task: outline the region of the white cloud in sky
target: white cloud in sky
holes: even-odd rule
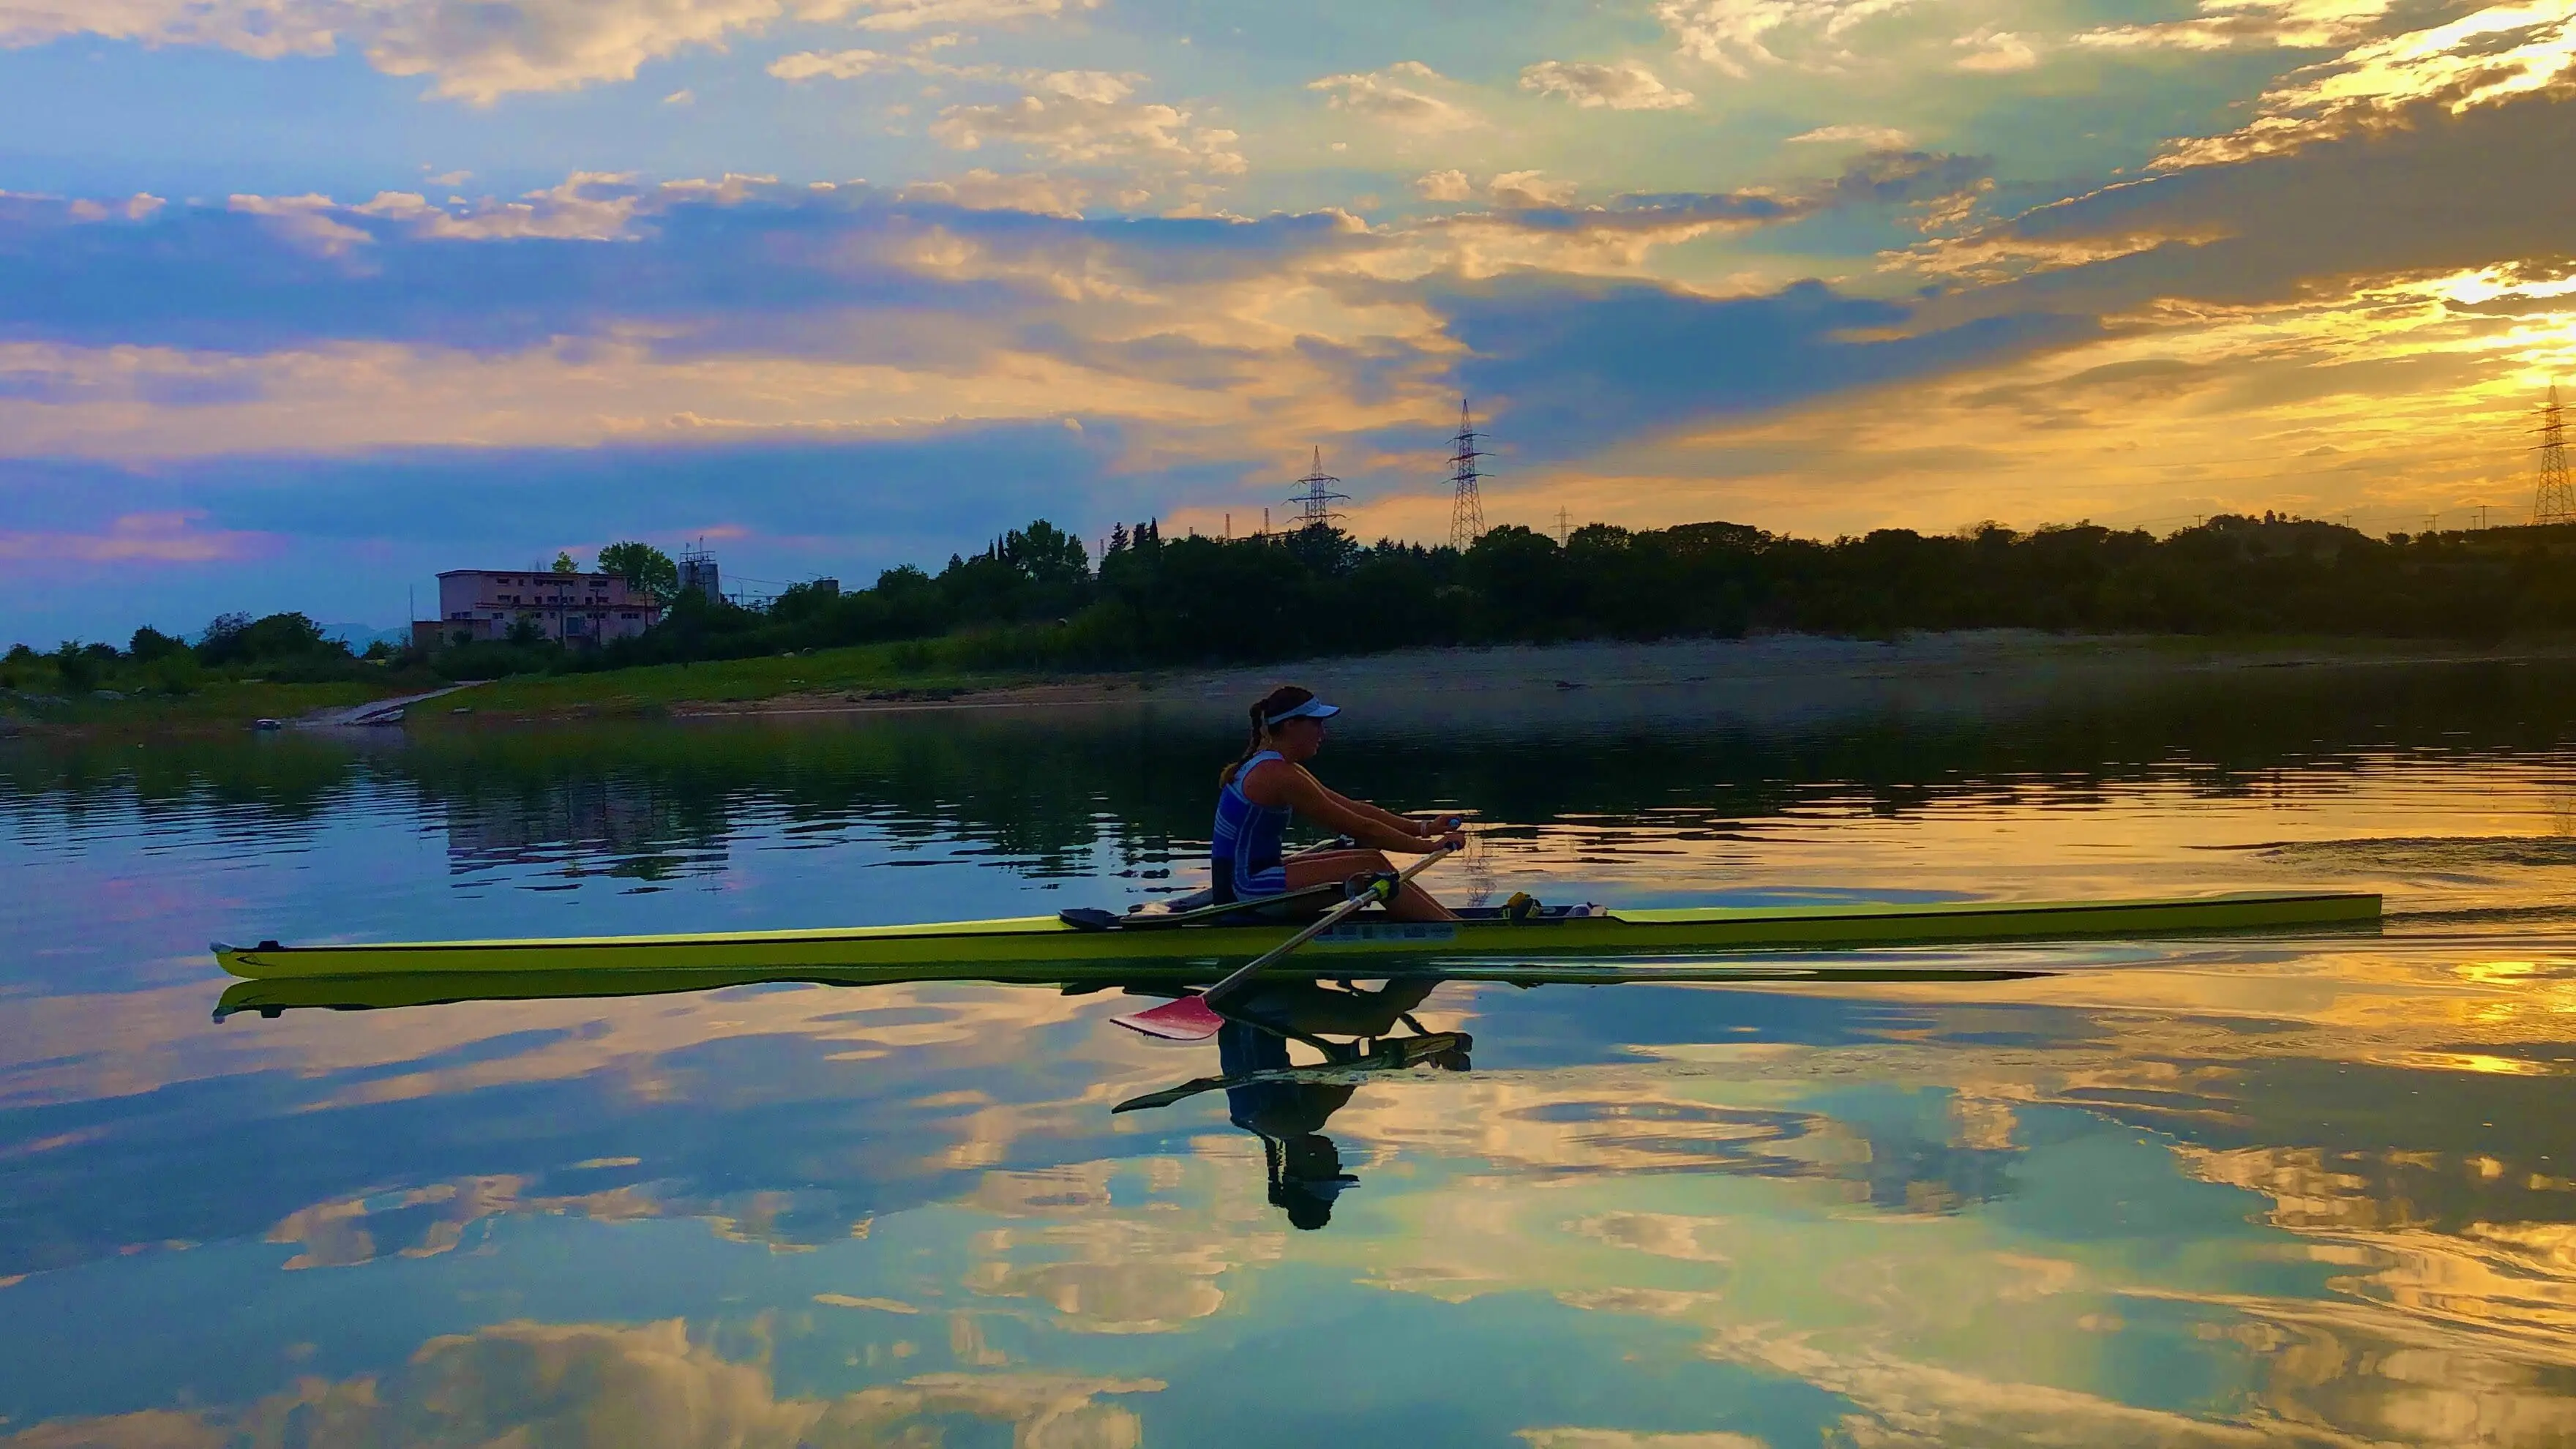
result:
[[[2074,43],[2089,48],[2119,50],[2155,49],[2209,51],[2243,48],[2321,48],[2346,46],[2363,38],[2388,12],[2389,0],[2202,0],[2199,17],[2145,25],[2098,28],[2074,35]]]
[[[1954,63],[1956,69],[1974,73],[2011,73],[2030,69],[2038,63],[2038,51],[2029,40],[2018,34],[1986,27],[1955,40],[1952,45],[1967,52]]]
[[[1081,182],[1037,172],[1003,173],[976,167],[960,175],[942,180],[919,182],[904,186],[898,194],[904,199],[938,201],[975,210],[1011,210],[1078,219],[1091,190]]]
[[[1448,169],[1430,172],[1417,179],[1414,185],[1417,193],[1427,200],[1446,202],[1466,201],[1472,197],[1475,189],[1473,184],[1462,170]]]
[[[853,23],[866,30],[899,31],[951,25],[982,25],[1029,19],[1055,19],[1069,10],[1086,10],[1098,7],[1098,0],[996,0],[864,0]],[[808,6],[808,10],[844,8],[828,3]],[[954,44],[954,36],[936,38]]]
[[[1691,92],[1667,85],[1646,66],[1633,60],[1605,63],[1549,60],[1525,68],[1520,75],[1521,88],[1541,94],[1560,96],[1581,107],[1625,110],[1682,108],[1694,103]]]
[[[766,69],[772,77],[793,82],[819,78],[855,79],[866,75],[911,68],[916,62],[906,57],[894,56],[870,49],[855,48],[828,52],[797,52],[777,58]]]
[[[1748,76],[1752,66],[1811,61],[1829,63],[1844,56],[1844,38],[1862,23],[1909,9],[1916,0],[1659,0],[1654,9],[1684,57],[1713,65],[1729,76]]]
[[[1024,95],[1014,103],[950,105],[930,127],[932,136],[954,149],[972,151],[993,144],[1015,145],[1064,164],[1142,163],[1223,175],[1240,174],[1245,168],[1244,158],[1233,147],[1239,136],[1231,130],[1190,126],[1190,113],[1167,104],[1127,102],[1120,93],[1109,97],[1089,79],[1069,79],[1050,96]],[[1097,73],[1061,73],[1068,77],[1088,77]]]
[[[798,52],[778,58],[766,69],[771,76],[791,82],[822,78],[848,80],[875,74],[906,72],[930,77],[1008,83],[1061,96],[1106,104],[1131,96],[1141,76],[1090,70],[1041,70],[985,65],[952,65],[918,54],[896,55],[862,48],[827,52]]]
[[[1910,134],[1898,128],[1861,124],[1838,124],[1813,129],[1787,138],[1790,143],[1837,144],[1858,144],[1876,149],[1901,149],[1912,145]]]
[[[1569,180],[1548,180],[1536,169],[1497,174],[1486,188],[1496,204],[1507,209],[1529,209],[1561,207],[1573,201],[1578,191],[1577,183]]]
[[[1099,0],[0,0],[0,48],[35,45],[81,33],[154,45],[204,45],[264,58],[328,55],[354,47],[384,74],[431,77],[433,95],[488,105],[506,95],[633,79],[642,65],[694,48],[722,48],[735,33],[758,32],[780,23],[840,23],[875,31],[1052,20],[1094,7]]]
[[[1423,87],[1447,85],[1447,78],[1423,63],[1405,60],[1375,72],[1337,74],[1310,81],[1307,89],[1327,95],[1331,106],[1403,130],[1425,132],[1460,130],[1481,124],[1483,118],[1468,107],[1434,94]]]

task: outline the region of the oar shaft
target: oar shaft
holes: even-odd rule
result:
[[[1344,901],[1281,944],[1226,977],[1203,993],[1202,999],[1211,1001],[1236,988],[1263,970],[1366,906],[1372,897],[1365,894]],[[1453,847],[1444,844],[1397,872],[1394,884],[1399,891],[1420,872],[1445,856]]]

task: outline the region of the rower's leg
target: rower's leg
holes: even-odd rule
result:
[[[1318,884],[1338,882],[1357,874],[1385,872],[1394,869],[1384,853],[1368,849],[1308,853],[1288,858],[1284,863],[1287,886],[1292,890]],[[1427,922],[1459,919],[1418,884],[1410,882],[1387,905],[1387,915],[1394,920]]]

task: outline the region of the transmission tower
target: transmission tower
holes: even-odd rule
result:
[[[1481,504],[1479,458],[1488,455],[1475,446],[1480,436],[1473,428],[1467,401],[1462,396],[1460,428],[1454,438],[1452,489],[1451,547],[1463,553],[1486,532]]]
[[[2553,383],[2541,411],[2538,429],[2538,476],[2533,517],[2534,525],[2576,522],[2576,484],[2571,484],[2558,390]]]
[[[1347,495],[1336,490],[1342,480],[1322,472],[1319,445],[1314,452],[1310,473],[1297,481],[1302,489],[1288,500],[1300,510],[1296,526],[1301,529],[1333,525],[1346,515],[1333,507],[1334,503],[1351,501]]]

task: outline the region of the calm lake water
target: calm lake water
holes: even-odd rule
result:
[[[1468,729],[1355,709],[1320,765],[1333,783],[1399,807],[1470,806],[1484,823],[1479,859],[1434,872],[1442,891],[1615,902],[2073,897],[2315,885],[2387,892],[2380,933],[1884,953],[2047,975],[1991,982],[1439,987],[1415,1013],[1427,1030],[1472,1033],[1469,1069],[1366,1073],[1276,1093],[1264,1136],[1233,1124],[1224,1092],[1114,1115],[1121,1100],[1219,1071],[1217,1046],[1149,1042],[1110,1025],[1136,998],[998,985],[801,987],[211,1019],[223,983],[203,943],[757,928],[1023,914],[1189,889],[1236,714],[1220,701],[834,719],[0,746],[0,1289],[0,1445],[1011,1445],[1047,1449],[1339,1443],[1613,1449],[1890,1445],[2571,1444],[2576,1417],[2576,669],[2559,666],[2224,672],[2157,684],[1802,712],[1674,694],[1581,692]]]

